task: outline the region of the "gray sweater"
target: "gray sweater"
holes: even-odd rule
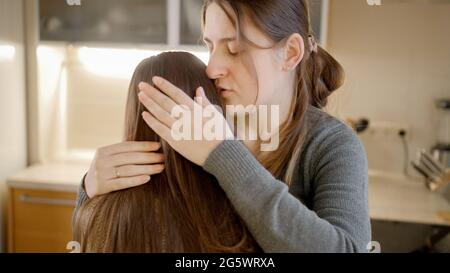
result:
[[[371,239],[371,230],[368,207],[368,177],[367,162],[364,147],[351,128],[318,108],[310,107],[307,111],[306,119],[309,130],[298,162],[297,175],[289,189],[283,182],[275,178],[262,166],[245,146],[239,140],[228,140],[221,143],[209,156],[204,165],[204,169],[215,176],[238,213],[242,217],[250,231],[265,252],[367,252],[366,247]],[[78,197],[77,208],[87,197],[82,185]]]

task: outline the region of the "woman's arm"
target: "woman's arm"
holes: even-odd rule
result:
[[[310,157],[305,158],[313,167],[312,198],[313,210],[309,209],[296,198],[288,192],[288,188],[285,183],[277,180],[260,164],[241,142],[234,140],[224,141],[210,154],[205,163],[204,169],[216,176],[223,189],[257,241],[265,252],[367,252],[366,247],[371,239],[371,232],[368,208],[368,188],[367,165],[364,148],[357,137],[342,123],[337,132],[327,132],[328,137],[324,138],[308,148],[312,152]]]

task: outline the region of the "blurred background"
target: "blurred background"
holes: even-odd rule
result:
[[[121,141],[128,84],[135,67],[142,59],[166,50],[183,50],[191,52],[207,63],[209,54],[201,41],[200,16],[201,0],[0,0],[0,235],[0,251],[19,252],[70,252],[66,245],[71,239],[70,221],[77,189],[96,148]],[[322,46],[340,61],[346,72],[346,84],[332,95],[325,110],[350,125],[365,144],[369,163],[369,203],[373,232],[373,249],[380,247],[382,252],[450,252],[450,190],[449,182],[450,124],[450,37],[447,29],[450,24],[450,0],[310,0],[314,30]]]

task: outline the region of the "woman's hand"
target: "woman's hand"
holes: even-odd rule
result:
[[[193,163],[202,166],[211,152],[225,139],[234,138],[229,126],[222,113],[213,105],[209,101],[206,97],[202,88],[200,86],[196,91],[196,102],[184,92],[166,80],[160,77],[153,77],[153,82],[161,91],[144,82],[139,83],[140,92],[139,95],[140,102],[147,108],[149,112],[143,112],[142,116],[148,125],[175,150]],[[180,124],[182,119],[183,130],[190,126],[188,138],[184,137],[180,137],[172,130],[174,125]],[[204,130],[206,123],[215,125],[217,135],[212,135]],[[182,118],[174,117],[173,112],[182,113]],[[209,119],[202,118],[204,113],[208,113]],[[194,112],[199,113],[202,117],[195,116]],[[175,106],[177,110],[172,112]]]
[[[96,153],[85,179],[85,187],[87,195],[91,198],[95,196],[105,194],[110,192],[132,187],[144,184],[150,180],[150,176],[161,172],[164,168],[164,159],[163,154],[155,152],[162,146],[159,142],[129,141],[108,146],[97,149]]]

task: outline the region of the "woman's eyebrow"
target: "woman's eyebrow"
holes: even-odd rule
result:
[[[219,43],[223,42],[227,42],[236,40],[236,37],[234,36],[230,37],[227,37],[219,39],[218,42]],[[203,37],[203,41],[206,43],[213,44],[211,40],[208,38],[207,37]]]

